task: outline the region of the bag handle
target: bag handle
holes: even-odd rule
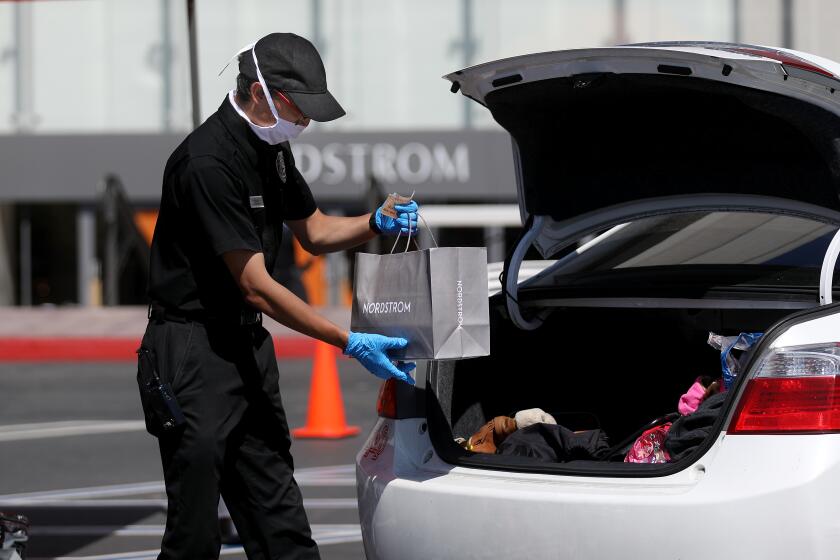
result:
[[[414,241],[415,247],[420,250],[419,244],[417,243],[416,238],[412,238],[411,233],[411,222],[409,217],[408,230],[405,249],[403,253],[407,253],[409,247],[411,242]],[[439,246],[428,224],[423,216],[418,212],[416,213],[428,232],[436,248],[440,247]],[[400,229],[391,250],[389,254],[393,254],[399,241],[401,235],[401,231]]]

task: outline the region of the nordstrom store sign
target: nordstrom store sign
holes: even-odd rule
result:
[[[296,164],[320,202],[358,200],[366,194],[372,178],[376,179],[385,191],[415,192],[427,202],[457,199],[466,201],[511,202],[516,200],[511,141],[507,133],[499,131],[443,131],[339,133],[308,131],[291,144]],[[185,138],[183,134],[147,135],[18,135],[0,136],[0,166],[4,171],[0,184],[0,201],[62,201],[95,202],[102,178],[108,173],[115,173],[122,179],[130,199],[143,205],[159,202],[164,165],[171,152]]]
[[[334,197],[361,196],[367,189],[372,177],[386,189],[407,192],[415,190],[427,200],[431,198],[454,198],[478,200],[516,200],[511,143],[507,133],[492,131],[424,132],[379,133],[315,133],[302,135],[292,145],[296,165],[316,194]]]
[[[429,182],[468,183],[470,179],[470,152],[468,143],[460,142],[451,147],[439,142],[430,145],[414,141],[399,145],[388,143],[330,143],[320,147],[306,143],[293,145],[293,152],[299,169],[309,183],[323,182],[328,185],[340,184],[349,181],[355,184],[364,184],[372,176],[386,184],[402,183],[416,185]]]

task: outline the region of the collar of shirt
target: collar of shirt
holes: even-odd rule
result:
[[[278,151],[282,150],[289,143],[283,143],[273,146],[261,140],[253,133],[245,120],[241,117],[233,106],[231,100],[226,96],[218,110],[219,117],[223,125],[228,131],[248,160],[250,164],[257,166],[261,157],[270,157],[273,162]]]

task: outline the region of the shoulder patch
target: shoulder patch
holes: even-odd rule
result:
[[[287,178],[284,154],[283,150],[277,151],[276,162],[276,169],[279,177],[282,182],[285,183]]]

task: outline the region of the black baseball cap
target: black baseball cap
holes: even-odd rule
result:
[[[268,87],[279,90],[292,99],[305,116],[313,120],[322,122],[334,120],[346,114],[344,110],[327,89],[325,70],[321,57],[312,43],[300,36],[290,33],[272,33],[258,40],[254,48],[259,65],[259,69]],[[242,53],[239,58],[239,72],[256,81],[258,79],[253,57],[250,50]]]

